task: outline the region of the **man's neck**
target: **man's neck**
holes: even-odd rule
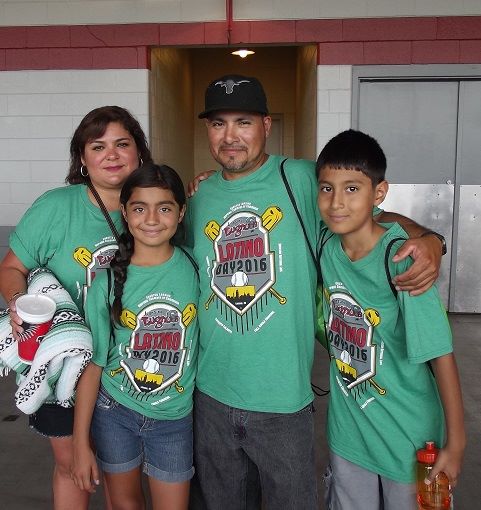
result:
[[[226,168],[222,167],[222,175],[225,180],[230,181],[236,180],[247,176],[255,172],[262,167],[269,158],[268,154],[264,153],[257,163],[248,169],[230,170]]]

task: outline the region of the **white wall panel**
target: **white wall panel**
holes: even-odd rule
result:
[[[25,202],[32,203],[35,199],[48,190],[52,189],[52,185],[48,183],[12,183],[11,186],[11,204],[24,204]]]
[[[141,23],[184,22],[215,21],[225,19],[225,0],[77,0],[39,1],[25,0],[0,0],[0,25],[6,26],[39,25],[67,25]]]
[[[1,198],[0,206],[2,221],[2,225],[9,226],[16,225],[19,219],[25,211],[25,207],[23,204],[19,205],[20,204],[3,203],[4,197]]]
[[[0,161],[0,182],[4,182],[11,183],[14,177],[16,182],[30,182],[31,178],[30,163],[27,161]],[[5,203],[5,197],[0,195],[0,201]],[[2,211],[2,219],[3,217],[3,209]]]
[[[272,0],[259,2],[255,0],[234,0],[234,18],[242,20],[269,19],[338,18],[417,16],[481,15],[481,2],[477,0],[469,0],[455,3],[451,0],[370,0],[305,0],[301,2],[295,2],[288,0]]]
[[[40,115],[48,115],[50,112],[50,98],[48,95],[34,94],[24,94],[19,94],[7,95],[7,114],[20,116],[21,115],[33,115],[35,116]]]
[[[33,160],[28,162],[30,169],[30,182],[35,183],[39,182],[46,183],[59,183],[59,176],[64,179],[67,173],[67,165],[65,160],[57,161],[41,161]],[[55,186],[50,185],[49,189]],[[70,139],[66,142],[69,143]]]
[[[367,11],[367,15],[373,17],[380,16],[380,13],[386,13],[382,15],[389,16],[410,16],[415,11],[417,1],[413,0],[406,0],[395,2],[386,2],[386,0],[368,0],[366,5]]]
[[[19,1],[9,1],[3,2],[3,15],[1,21],[1,25],[11,26],[18,25],[47,25],[49,21],[48,18],[48,2],[25,2],[21,0]]]
[[[225,20],[225,0],[219,0],[60,0],[56,1],[8,0],[0,0],[0,25],[4,26],[81,24],[191,22]],[[242,20],[293,19],[422,16],[481,15],[481,2],[477,0],[464,0],[460,3],[449,0],[362,0],[304,0],[300,3],[289,0],[233,0],[233,19]]]
[[[8,183],[0,183],[0,194],[1,200],[2,200],[8,203],[11,202],[11,185]]]
[[[350,128],[351,122],[351,118],[352,70],[351,66],[338,66],[317,66],[317,92],[318,96],[317,125],[317,155],[331,137],[342,131]],[[325,100],[327,94],[328,101],[328,107],[326,110]]]
[[[96,107],[115,104],[128,108],[138,119],[148,138],[149,134],[149,70],[115,70],[67,71],[25,71],[0,73],[0,196],[1,226],[15,225],[28,206],[45,190],[63,185],[68,166],[70,138],[75,128],[86,113]]]

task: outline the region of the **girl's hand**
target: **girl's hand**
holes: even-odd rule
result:
[[[92,493],[96,492],[96,487],[100,484],[98,467],[92,450],[89,446],[82,448],[74,446],[73,462],[71,468],[71,477],[72,479],[79,489]]]
[[[24,331],[21,326],[23,322],[16,312],[16,308],[15,303],[18,298],[24,294],[18,294],[7,303],[8,309],[9,307],[10,322],[12,329],[12,333],[15,340],[18,341],[19,339],[19,335]]]
[[[204,180],[208,179],[211,175],[217,173],[214,171],[205,171],[195,176],[194,180],[188,183],[187,190],[187,195],[189,198],[191,197],[198,191],[199,183]]]
[[[446,474],[449,480],[452,489],[456,486],[458,477],[461,471],[464,449],[458,449],[446,447],[440,450],[439,451],[437,460],[426,481],[432,483],[438,473],[443,472]]]
[[[407,240],[399,249],[392,259],[395,263],[409,256],[413,258],[414,262],[408,270],[394,278],[394,282],[396,286],[397,290],[408,291],[413,296],[421,294],[430,288],[438,278],[441,261],[442,246],[438,238],[434,236],[425,236]]]

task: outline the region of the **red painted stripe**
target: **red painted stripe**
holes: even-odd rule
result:
[[[481,63],[481,16],[471,17],[434,17],[309,20],[232,21],[231,44],[260,44],[264,45],[318,43],[318,64],[382,64],[451,62],[456,63]],[[123,25],[44,26],[32,27],[0,27],[0,70],[41,69],[95,69],[150,68],[150,48],[160,46],[203,47],[213,45],[226,46],[228,37],[227,22],[200,22],[196,23],[147,23]]]

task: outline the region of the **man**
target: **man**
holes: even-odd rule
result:
[[[190,202],[187,214],[188,232],[199,267],[201,291],[199,313],[201,334],[194,416],[195,454],[196,470],[201,492],[208,510],[242,510],[246,508],[248,479],[254,464],[258,470],[264,505],[267,509],[318,510],[314,452],[313,399],[310,382],[314,343],[316,269],[293,206],[280,175],[280,165],[285,158],[266,154],[265,145],[271,126],[264,90],[258,79],[230,74],[212,82],[206,90],[205,109],[198,117],[205,119],[211,153],[222,169],[203,183]],[[285,163],[285,172],[311,245],[316,246],[320,217],[316,206],[317,188],[313,162],[289,159]],[[418,266],[408,276],[408,288],[421,288],[436,270],[419,248],[407,245],[403,255],[413,252],[419,257]],[[438,239],[430,237],[423,242],[435,253],[440,252]],[[425,230],[413,225],[409,234],[419,235]],[[192,508],[201,508],[195,502]]]

